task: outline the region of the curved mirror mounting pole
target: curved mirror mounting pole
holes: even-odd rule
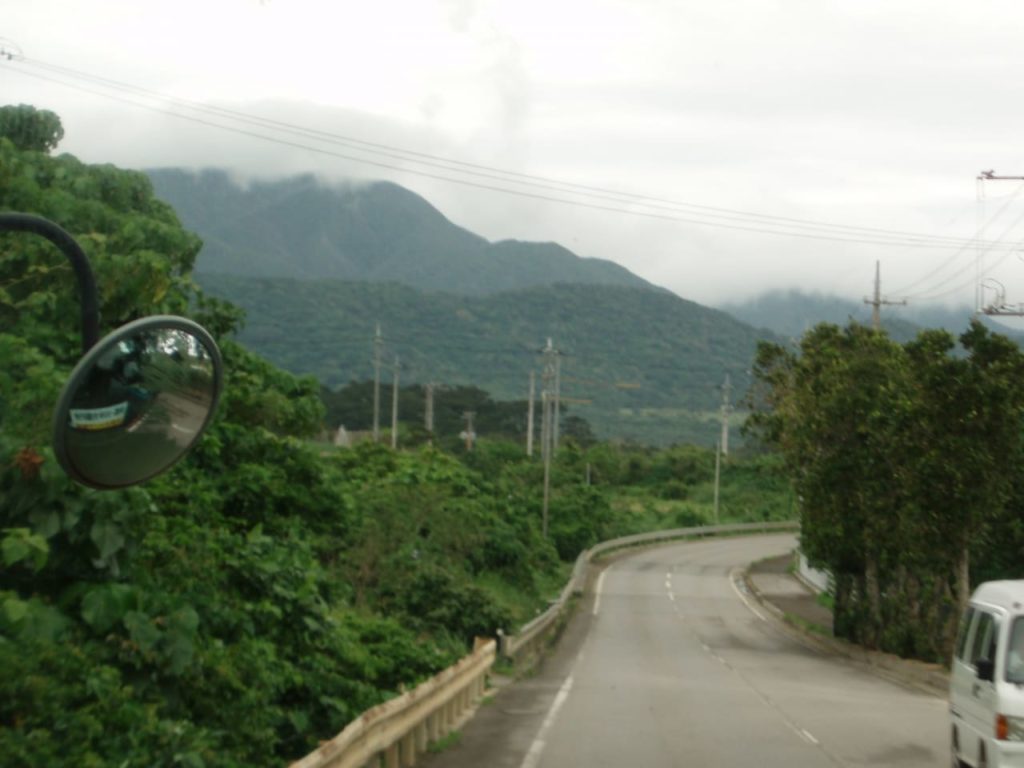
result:
[[[63,229],[49,220],[33,215],[17,213],[0,213],[0,232],[30,232],[42,236],[58,247],[71,263],[78,284],[81,309],[82,343],[83,354],[93,347],[99,339],[99,311],[96,285],[88,258],[73,238]]]

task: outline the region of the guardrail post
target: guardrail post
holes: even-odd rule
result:
[[[396,743],[386,748],[384,755],[384,764],[385,768],[401,768],[399,762],[399,745]]]
[[[402,768],[412,768],[415,764],[416,758],[415,733],[411,732],[400,740],[400,756]]]

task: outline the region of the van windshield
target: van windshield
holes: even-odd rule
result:
[[[1024,617],[1016,617],[1012,624],[1006,659],[1005,676],[1006,681],[1020,684],[1024,684]]]

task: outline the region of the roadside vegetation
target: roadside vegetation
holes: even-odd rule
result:
[[[949,661],[958,618],[975,584],[991,579],[1024,577],[1024,355],[1017,344],[974,321],[958,342],[946,331],[926,330],[904,345],[856,323],[844,328],[823,323],[804,335],[798,352],[773,344],[761,344],[755,366],[756,388],[749,404],[757,411],[749,423],[762,440],[780,449],[799,501],[801,545],[811,564],[833,574],[834,634],[870,647],[931,661]]]
[[[173,211],[155,198],[145,175],[50,154],[62,134],[57,116],[27,107],[0,107],[0,206],[57,221],[83,245],[98,276],[104,332],[145,314],[192,315],[215,334],[226,363],[225,391],[215,422],[194,452],[167,474],[134,490],[97,492],[72,484],[60,471],[49,448],[51,409],[80,352],[77,297],[67,264],[44,240],[24,235],[0,235],[0,760],[3,766],[276,766],[305,754],[365,709],[435,673],[466,652],[474,636],[519,627],[558,593],[579,550],[615,535],[711,521],[712,452],[677,447],[663,451],[595,443],[582,425],[567,439],[554,465],[549,537],[541,535],[542,470],[538,460],[526,460],[521,443],[483,440],[469,453],[460,443],[412,444],[398,451],[367,443],[345,450],[315,441],[326,417],[318,381],[279,370],[234,340],[243,314],[230,304],[205,297],[190,275],[201,242],[181,227]],[[777,461],[764,455],[724,464],[722,520],[784,518],[790,509]]]

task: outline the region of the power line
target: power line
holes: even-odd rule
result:
[[[1024,189],[1024,184],[1021,184],[1001,207],[977,233],[975,240],[963,245],[940,264],[922,277],[895,290],[894,295],[905,294],[912,289],[924,283],[943,270],[970,248],[977,245],[981,242],[980,238],[988,227],[1002,216],[1014,200]],[[935,288],[925,289],[923,293]]]
[[[142,88],[22,57],[18,63],[36,67],[64,77],[90,82],[101,87],[144,98],[157,99],[204,114],[238,121],[265,129],[297,134],[304,138],[338,144],[355,151],[372,152],[389,158],[427,165],[434,168],[624,204],[630,203],[652,209],[647,211],[602,205],[485,184],[350,155],[173,111],[16,67],[20,74],[188,121],[261,140],[353,162],[500,193],[569,205],[582,208],[733,230],[817,240],[875,245],[938,248],[973,242],[959,238],[920,234],[902,231],[822,222],[699,205],[549,179],[441,157],[330,133],[175,98]],[[691,209],[686,216],[665,214],[680,208]],[[451,165],[487,171],[462,170]],[[417,160],[416,156],[431,160]]]
[[[938,293],[934,292],[941,288],[965,273],[972,271],[975,267],[974,263],[969,263],[942,281],[932,286],[928,293],[922,292],[910,295],[906,298],[922,300],[931,300],[944,297],[957,292],[975,283],[978,275],[973,275],[969,280],[950,289]],[[1005,253],[993,264],[988,267],[987,273],[990,273],[1000,266],[1011,256],[1024,248],[1024,240],[1019,240],[1009,245]],[[1024,211],[1004,230],[999,239],[1004,238],[1024,220]],[[991,249],[982,250],[982,255],[987,255]]]

